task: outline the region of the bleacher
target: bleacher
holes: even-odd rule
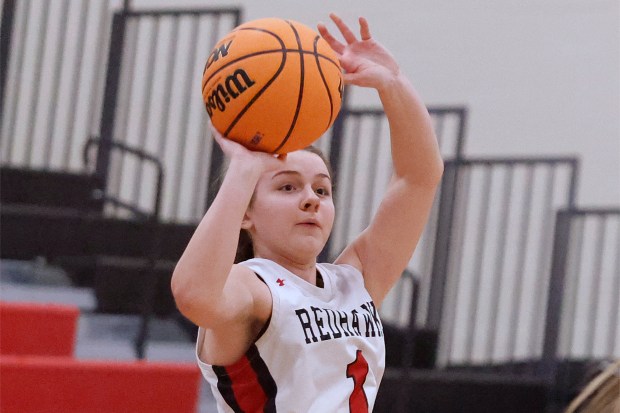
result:
[[[200,387],[200,374],[192,363],[127,361],[98,359],[80,359],[74,356],[80,310],[76,306],[55,304],[0,302],[1,331],[0,374],[2,378],[2,387],[0,391],[0,409],[4,412],[100,412],[105,405],[105,411],[195,412],[198,406]]]
[[[0,326],[1,411],[12,412],[42,411],[88,412],[105,403],[108,411],[209,411],[212,401],[192,359],[196,328],[176,310],[169,286],[172,271],[200,217],[214,197],[217,178],[223,164],[222,154],[208,137],[205,115],[192,74],[202,72],[201,53],[243,18],[238,8],[204,8],[192,10],[115,10],[108,0],[66,2],[67,11],[35,13],[13,0],[2,1],[2,72],[0,188]],[[375,412],[558,412],[570,402],[592,370],[603,360],[617,357],[618,299],[618,258],[610,258],[619,235],[620,208],[579,208],[575,203],[580,163],[576,157],[504,157],[472,158],[465,155],[467,107],[448,105],[429,108],[447,167],[429,222],[411,264],[381,310],[388,353],[386,373],[375,408]],[[321,259],[332,260],[347,242],[365,227],[390,175],[386,123],[382,110],[353,108],[347,100],[332,129],[318,143],[335,166],[339,220]],[[32,50],[26,48],[24,37],[38,32],[38,24],[61,24],[79,32],[73,47],[48,40],[48,49],[68,47],[81,65],[59,60],[43,71],[41,34],[33,34]],[[589,299],[581,302],[574,291],[593,273]],[[179,51],[168,45],[183,41],[184,36],[193,36],[192,49]],[[39,84],[51,85],[44,100],[25,75]],[[62,72],[71,71],[71,88],[61,82]],[[22,66],[27,53],[36,56],[28,68]],[[157,67],[148,77],[135,68]],[[58,111],[59,102],[70,111]]]

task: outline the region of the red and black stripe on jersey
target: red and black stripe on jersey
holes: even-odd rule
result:
[[[277,390],[277,386],[258,350],[256,345],[252,345],[240,360],[230,366],[212,366],[213,370],[218,378],[217,387],[223,398],[235,413],[242,413],[259,412],[276,413],[275,401]]]

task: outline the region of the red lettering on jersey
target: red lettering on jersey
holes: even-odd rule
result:
[[[280,285],[278,286],[284,286],[284,280],[283,280],[279,278],[275,281]]]

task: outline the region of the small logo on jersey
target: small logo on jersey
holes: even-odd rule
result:
[[[284,286],[284,280],[279,278],[275,281],[277,282],[279,286]]]

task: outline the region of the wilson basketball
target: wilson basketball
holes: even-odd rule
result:
[[[301,149],[313,143],[332,125],[341,107],[343,88],[342,72],[337,56],[324,39],[315,31],[299,22],[275,18],[265,18],[244,23],[219,40],[207,60],[202,81],[202,94],[208,114],[214,127],[227,138],[237,141],[252,150],[282,154]]]

